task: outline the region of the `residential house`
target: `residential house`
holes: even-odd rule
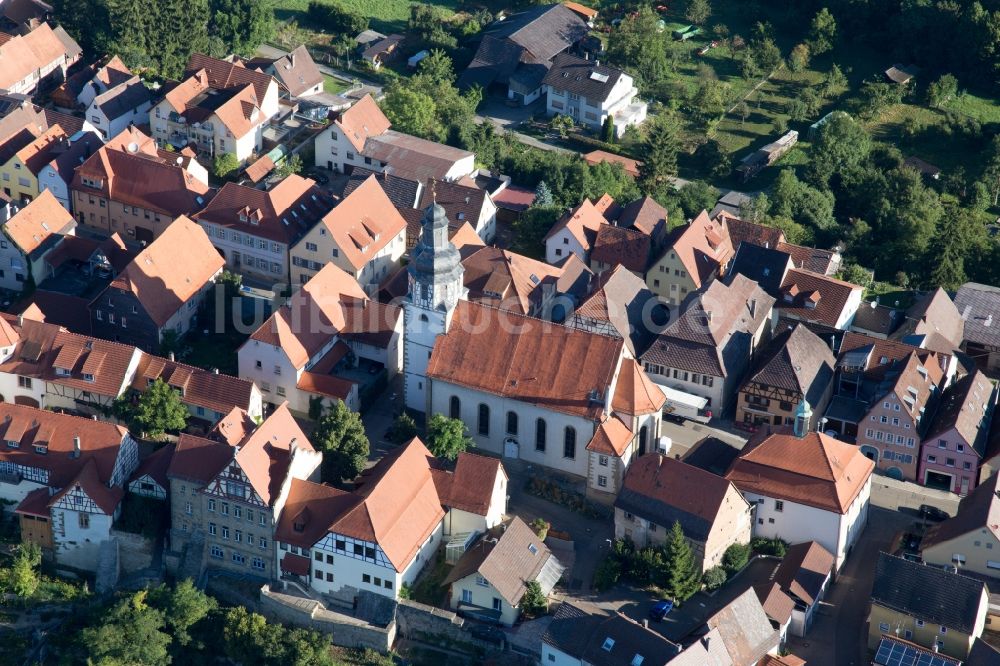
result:
[[[739,273],[754,281],[769,294],[777,298],[781,298],[782,294],[781,286],[787,274],[794,266],[791,257],[788,253],[748,242],[741,242],[736,248],[736,253],[728,271],[729,277]]]
[[[504,90],[508,99],[527,106],[538,99],[544,92],[543,80],[554,58],[561,53],[570,50],[587,37],[589,30],[587,23],[570,9],[560,4],[539,6],[511,15],[486,27],[482,32],[482,39],[470,64],[459,76],[457,84],[462,89],[477,85],[488,91],[494,86]]]
[[[656,383],[677,391],[705,399],[705,406],[717,414],[730,409],[758,347],[768,342],[772,331],[772,307],[775,301],[749,279],[738,274],[728,285],[720,281],[712,282],[704,291],[691,295],[674,319],[641,356],[644,369]]]
[[[148,350],[157,349],[168,332],[180,339],[197,325],[199,311],[208,293],[213,289],[216,277],[222,272],[224,260],[215,249],[203,229],[187,217],[181,216],[176,219],[90,302],[91,327],[94,334],[106,339],[126,342]]]
[[[780,287],[780,297],[776,305],[782,317],[807,322],[817,323],[837,329],[843,330],[848,328],[861,304],[863,290],[861,286],[809,271],[794,268],[787,271]]]
[[[828,550],[814,540],[791,545],[774,573],[773,579],[794,602],[791,618],[790,631],[794,636],[805,637],[815,620],[819,608],[831,584],[834,572],[835,558]]]
[[[964,329],[962,316],[949,295],[940,287],[920,298],[905,311],[903,320],[893,332],[892,337],[903,342],[943,353],[951,354],[962,345]]]
[[[530,583],[538,583],[543,595],[549,595],[565,569],[540,538],[518,516],[493,527],[468,548],[441,584],[449,587],[449,607],[463,615],[498,623],[505,626],[513,626],[520,615],[520,603]]]
[[[119,233],[126,239],[149,243],[158,238],[175,218],[182,215],[191,216],[205,205],[210,196],[207,171],[190,156],[158,150],[151,138],[133,126],[112,139],[77,167],[71,185],[73,211],[81,225],[104,235]]]
[[[983,582],[941,569],[909,561],[883,552],[879,554],[871,596],[868,643],[869,649],[876,649],[883,634],[894,634],[943,654],[962,659],[967,657],[975,640],[983,634],[989,605],[988,592]]]
[[[726,549],[733,544],[749,544],[751,534],[751,507],[730,481],[676,459],[655,453],[635,459],[625,472],[624,481],[615,503],[615,537],[628,539],[640,548],[650,545],[664,545],[669,539],[674,524],[679,523],[702,572],[721,564]]]
[[[801,323],[780,332],[761,353],[759,359],[740,388],[736,408],[735,421],[751,427],[766,425],[793,425],[800,405],[806,404],[812,415],[807,426],[809,430],[814,430],[821,415],[825,412],[833,391],[835,359],[827,344]]]
[[[322,455],[315,451],[286,406],[282,403],[257,428],[245,424],[246,434],[236,445],[183,434],[179,440],[167,473],[171,489],[170,496],[172,517],[170,547],[175,555],[190,551],[180,559],[195,559],[194,572],[199,575],[205,565],[258,579],[271,580],[279,576],[274,566],[277,550],[273,540],[280,516],[291,497],[293,485],[307,479],[317,479]]]
[[[921,663],[936,664],[940,666],[961,666],[964,662],[956,658],[952,658],[942,654],[937,649],[928,649],[894,635],[882,635],[875,650],[875,656],[872,662],[873,666],[887,666],[905,663]],[[973,665],[983,664],[985,666],[994,662],[974,660],[972,652],[970,652],[968,664]],[[980,639],[976,639],[976,643],[985,645]]]
[[[755,666],[769,655],[777,655],[780,642],[779,632],[772,627],[753,589],[748,589],[705,621],[706,634],[716,630],[734,666]]]
[[[759,434],[752,438],[725,475],[755,507],[753,537],[780,538],[791,543],[815,541],[835,556],[838,571],[867,524],[873,463],[854,446],[816,432],[807,432],[800,427],[793,433],[784,428],[769,435]]]
[[[48,275],[46,260],[65,235],[74,235],[76,223],[66,209],[62,207],[50,191],[43,194],[20,209],[8,203],[0,211],[0,219],[2,234],[0,242],[0,287],[14,292],[23,291],[40,282]]]
[[[501,467],[478,456],[465,460],[460,457],[454,473],[443,470],[421,441],[416,438],[392,451],[359,477],[351,493],[305,481],[292,481],[288,499],[274,533],[279,545],[277,562],[283,578],[294,580],[329,598],[350,603],[363,591],[397,599],[404,585],[411,585],[448,536],[459,534],[466,539],[474,532],[449,533],[451,505],[458,497],[459,511],[481,517],[473,524],[460,521],[464,528],[482,532],[495,526],[506,509],[506,477]],[[459,476],[460,466],[470,466],[470,472]]]
[[[976,370],[945,389],[937,409],[921,443],[920,458],[916,478],[923,485],[946,490],[965,496],[976,486],[979,466],[986,456],[991,422],[997,401],[997,390],[981,371]]]
[[[184,80],[166,90],[164,98],[150,109],[149,119],[152,135],[158,146],[171,145],[178,149],[191,145],[200,154],[211,156],[231,153],[242,163],[262,150],[264,128],[279,112],[279,85],[271,75],[244,66],[242,62],[232,62],[194,53],[187,63]]]
[[[39,126],[27,128],[6,144],[5,156],[10,155],[0,167],[0,178],[3,182],[4,194],[12,200],[26,203],[37,197],[40,191],[39,176],[45,166],[62,148],[67,139],[66,133],[60,125],[54,124],[43,130]]]
[[[206,206],[192,218],[202,226],[214,246],[225,259],[227,267],[234,272],[271,284],[290,284],[291,266],[289,258],[291,249],[334,205],[333,200],[310,179],[291,174],[269,190],[260,190],[230,182],[225,184]]]
[[[993,474],[962,499],[955,516],[930,527],[920,541],[921,557],[925,563],[942,567],[956,567],[962,572],[978,578],[1000,578],[1000,499],[997,494],[998,488],[998,474]]]
[[[732,192],[722,198],[710,216],[727,227],[734,248],[739,248],[741,244],[745,243],[779,251],[788,254],[792,261],[793,267],[828,276],[836,274],[840,269],[842,258],[838,249],[825,250],[787,243],[784,234],[780,229],[744,220],[739,217],[739,205],[749,200],[744,194]]]
[[[589,255],[601,225],[606,223],[605,213],[614,203],[612,198],[606,195],[596,202],[585,199],[579,205],[562,216],[547,233],[544,239],[546,250],[546,262],[555,266],[572,254],[589,266]]]
[[[969,282],[961,286],[955,295],[954,304],[959,312],[964,325],[961,350],[972,358],[980,369],[991,377],[996,377],[1000,368],[1000,336],[994,334],[998,327],[993,326],[994,318],[1000,318],[1000,288]]]
[[[83,51],[61,26],[50,27],[47,23],[43,23],[26,34],[9,36],[0,43],[0,62],[4,63],[0,77],[0,89],[4,89],[7,93],[31,95],[39,87],[44,88],[57,85],[65,79],[67,69],[79,59]]]
[[[726,226],[710,219],[704,211],[691,222],[672,230],[665,241],[666,248],[661,255],[652,261],[646,274],[646,283],[652,291],[672,304],[679,304],[691,293],[700,289],[716,278],[725,274],[725,270],[734,253]]]
[[[362,167],[355,167],[350,173],[341,196],[346,197],[363,184],[370,176],[374,176],[393,205],[405,216],[404,211],[418,208],[425,188],[423,183],[388,173],[375,171]],[[411,238],[408,232],[407,243],[408,251],[416,242],[416,237]],[[436,183],[439,188],[444,183]],[[419,236],[419,225],[416,232]]]
[[[848,331],[839,339],[834,396],[826,412],[824,430],[833,430],[845,441],[857,441],[858,437],[867,437],[868,455],[879,456],[879,439],[874,427],[870,435],[861,425],[863,421],[871,421],[868,413],[879,399],[893,390],[903,369],[915,354],[917,362],[913,363],[912,372],[923,373],[917,368],[922,366],[939,390],[948,386],[956,372],[957,362],[955,356],[935,352],[892,340],[883,340]],[[911,460],[905,464],[912,465],[915,476],[916,447],[922,434],[913,432],[912,418],[904,419],[900,414],[892,415],[886,412],[886,424],[898,416],[901,420],[894,424],[904,432],[892,433],[895,443],[910,449]],[[923,418],[930,395],[930,387],[920,374],[922,389],[916,384],[911,384],[918,392],[914,404],[921,426],[928,427],[931,418]],[[877,412],[874,419],[880,423],[882,414]],[[904,392],[911,385],[908,381],[901,388]],[[904,435],[904,440],[900,443],[895,435]],[[895,408],[891,402],[888,408],[882,407],[895,412]],[[920,412],[919,407],[924,407],[924,413]],[[936,367],[932,370],[927,369],[931,365]],[[905,421],[911,421],[908,428]]]
[[[153,96],[137,75],[95,96],[86,109],[86,117],[95,126],[102,137],[106,140],[118,135],[133,124],[144,124],[148,119],[149,110],[152,106]]]
[[[325,79],[322,73],[317,66],[305,45],[301,45],[290,52],[276,59],[268,58],[254,58],[247,64],[252,68],[259,68],[276,79],[284,94],[293,99],[306,98],[323,92]]]
[[[974,641],[966,663],[970,665],[995,666],[1000,665],[1000,650],[986,642],[981,638],[976,638]],[[950,663],[944,666],[952,666]]]
[[[669,313],[666,308],[646,286],[644,281],[623,266],[619,266],[598,276],[588,293],[565,321],[567,326],[623,339],[631,357],[639,358],[668,323]]]
[[[4,402],[0,407],[0,495],[6,501],[14,503],[21,527],[21,540],[36,544],[59,565],[79,570],[96,571],[101,543],[110,539],[112,523],[119,515],[126,482],[138,465],[138,445],[123,426]]]
[[[406,222],[393,205],[373,176],[342,200],[291,247],[291,285],[303,285],[328,263],[332,263],[358,281],[369,294],[374,295],[380,282],[398,266],[405,249]]]
[[[405,39],[403,35],[395,34],[391,34],[368,44],[361,51],[361,59],[368,63],[372,68],[377,71],[387,62],[391,61],[396,57],[398,49]]]
[[[566,115],[578,124],[596,131],[601,130],[607,119],[612,119],[615,137],[621,137],[627,127],[640,125],[646,119],[647,103],[635,99],[638,93],[633,78],[620,69],[565,53],[556,56],[542,80],[542,85],[547,97],[546,110],[549,116]]]
[[[417,208],[424,210],[435,202],[444,208],[449,219],[456,224],[469,223],[485,243],[492,243],[496,237],[496,226],[497,208],[489,193],[484,189],[455,182],[441,181],[421,189],[421,200]]]
[[[6,0],[0,7],[0,30],[10,35],[23,34],[32,30],[51,18],[52,6],[37,0]]]
[[[339,399],[355,410],[360,408],[358,384],[353,380],[336,376],[338,368],[348,364],[348,354],[385,369],[390,379],[401,370],[402,362],[402,314],[399,307],[369,299],[356,280],[329,262],[253,333],[238,351],[239,377],[258,384],[267,402],[278,403],[287,400],[291,410],[301,415],[314,414],[313,402],[319,400],[319,406]]]
[[[176,442],[168,442],[163,446],[149,454],[139,465],[130,478],[127,485],[127,492],[138,496],[167,501],[170,487],[167,472],[176,446]]]
[[[73,181],[75,168],[84,162],[104,144],[97,133],[88,131],[81,131],[69,137],[58,146],[53,152],[50,160],[37,174],[38,192],[49,190],[66,210],[73,212],[70,188]]]
[[[603,223],[598,228],[590,254],[590,267],[596,273],[601,273],[612,269],[617,266],[623,266],[637,275],[644,275],[651,253],[651,238],[637,230],[610,224]]]
[[[84,67],[78,69],[65,80],[50,96],[56,107],[71,113],[88,108],[96,97],[109,90],[132,79],[134,74],[117,55],[113,55]]]
[[[469,152],[391,130],[391,124],[369,94],[338,115],[316,138],[315,166],[346,173],[357,165],[375,171],[381,171],[421,182],[436,180],[456,181],[475,171],[474,155]]]
[[[659,250],[666,238],[668,231],[668,214],[666,209],[649,196],[644,196],[617,209],[613,215],[609,215],[618,226],[635,230],[650,238],[651,249],[655,251]],[[612,213],[609,209],[608,214]]]
[[[599,609],[565,601],[556,610],[541,639],[541,664],[553,663],[562,666],[631,666],[636,663],[645,666],[663,666],[674,661],[681,652],[681,646],[669,641],[660,634],[620,613],[609,614]],[[732,663],[706,661],[701,664],[712,663],[727,666]]]

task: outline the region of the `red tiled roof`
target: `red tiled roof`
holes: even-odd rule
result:
[[[391,124],[382,112],[370,94],[366,95],[348,109],[343,112],[333,121],[334,125],[342,131],[347,139],[358,152],[363,151],[367,137],[380,135],[389,129]]]
[[[304,371],[299,378],[296,385],[299,390],[341,400],[347,401],[356,382],[331,375],[327,375]]]
[[[216,476],[233,458],[236,448],[229,444],[184,433],[179,436],[177,444],[166,473],[167,477],[173,477],[202,483],[206,483]]]
[[[3,226],[4,233],[26,254],[31,254],[54,236],[71,232],[76,226],[74,219],[49,190],[44,190],[41,194],[12,216]]]
[[[291,459],[293,446],[298,449],[313,451],[312,445],[291,414],[286,402],[276,408],[258,428],[246,438],[235,455],[235,459],[258,495],[266,505],[271,506],[279,494],[281,486],[285,479]]]
[[[185,76],[190,76],[196,72],[203,70],[207,76],[208,85],[214,88],[222,90],[252,86],[258,104],[262,103],[271,84],[278,85],[270,75],[224,60],[217,59],[200,53],[192,53],[185,69]]]
[[[308,576],[310,571],[310,562],[308,558],[290,553],[286,553],[282,559],[280,566],[282,571],[301,576]]]
[[[358,502],[358,498],[352,494],[324,484],[293,478],[290,484],[289,490],[281,516],[275,528],[275,540],[309,549],[324,537],[335,520]],[[308,559],[304,575],[308,574]]]
[[[583,248],[588,253],[595,240],[601,225],[605,223],[605,219],[601,211],[588,199],[584,199],[584,201],[557,221],[543,239],[547,240],[563,229],[567,229]]]
[[[144,353],[137,368],[131,387],[142,392],[153,381],[158,378],[162,379],[171,386],[183,390],[182,399],[184,403],[204,408],[217,413],[226,414],[235,409],[247,410],[252,407],[255,387],[252,381],[187,365],[156,356]],[[208,415],[214,421],[214,415]]]
[[[244,410],[238,407],[233,407],[231,411],[219,420],[212,429],[211,435],[232,446],[238,445],[257,425],[253,418]]]
[[[781,309],[783,315],[836,327],[841,319],[845,308],[852,294],[863,290],[860,286],[806,270],[793,268],[788,270],[781,286],[782,296],[775,305]]]
[[[636,179],[639,175],[639,168],[642,162],[615,154],[600,150],[595,150],[581,156],[588,164],[595,165],[604,162],[621,165],[627,174]]]
[[[167,476],[167,471],[170,466],[174,452],[176,448],[176,443],[169,442],[146,457],[132,475],[130,481],[137,480],[147,475],[165,490],[169,491],[169,486]]]
[[[615,392],[612,402],[612,410],[633,416],[659,412],[666,400],[665,394],[649,378],[637,360],[625,358],[622,362],[621,370],[619,374]]]
[[[321,222],[335,241],[340,252],[355,269],[360,269],[406,228],[406,222],[392,203],[373,175],[366,180],[323,217]]]
[[[649,261],[651,245],[651,238],[640,231],[608,224],[602,224],[597,232],[590,256],[591,261],[603,263],[612,266],[621,265],[630,270],[637,273],[643,274]]]
[[[445,506],[484,516],[489,510],[496,479],[499,475],[507,476],[500,459],[466,452],[461,452],[458,457],[453,471],[432,469],[434,480],[441,502]]]
[[[438,337],[427,370],[428,377],[562,412],[599,420],[604,412],[604,405],[622,354],[623,340],[567,327],[466,301],[460,301],[453,315],[450,331]]]
[[[107,516],[112,516],[116,508],[124,495],[124,489],[119,486],[109,488],[101,479],[97,465],[93,457],[88,457],[84,463],[77,476],[64,487],[50,498],[49,503],[50,507],[54,505],[66,494],[72,490],[77,489],[82,490]]]
[[[47,23],[43,23],[25,35],[16,35],[0,45],[0,62],[4,63],[0,71],[0,88],[10,88],[35,72],[46,68],[57,61],[69,60],[71,55],[66,46],[52,28]]]
[[[673,230],[665,253],[674,253],[685,267],[695,286],[699,288],[724,267],[733,256],[734,250],[725,226],[709,219],[707,212],[703,211],[691,223]]]
[[[616,416],[608,416],[598,425],[592,438],[587,445],[587,450],[606,455],[621,457],[633,438],[633,432]]]
[[[49,508],[50,490],[48,487],[42,487],[28,493],[19,505],[13,510],[18,514],[25,514],[44,517],[50,517],[50,512]]]

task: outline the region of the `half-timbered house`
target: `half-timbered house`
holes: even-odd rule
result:
[[[126,481],[138,465],[138,446],[124,427],[107,423],[3,402],[0,406],[0,499],[17,502],[16,512],[22,527],[22,540],[37,543],[45,554],[65,566],[86,570],[96,569],[100,544],[109,538],[111,526],[118,513]]]

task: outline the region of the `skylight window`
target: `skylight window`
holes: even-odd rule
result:
[[[615,640],[611,637],[607,637],[602,645],[602,649],[605,651],[610,652],[615,644]]]

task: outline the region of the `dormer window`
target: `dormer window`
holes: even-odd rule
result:
[[[16,440],[8,440],[7,439],[6,444],[8,448],[16,449],[20,447],[20,442]]]
[[[94,380],[94,375],[89,373],[84,373],[83,375],[83,379],[88,382],[93,382]]]
[[[35,445],[33,448],[35,453],[42,455],[46,455],[48,453],[48,449],[47,445]]]
[[[299,532],[300,533],[304,531],[305,526],[304,522],[299,521],[295,521],[293,524],[293,528],[295,532]]]
[[[55,368],[57,376],[65,377],[70,375],[71,371],[68,369],[60,367]]]

